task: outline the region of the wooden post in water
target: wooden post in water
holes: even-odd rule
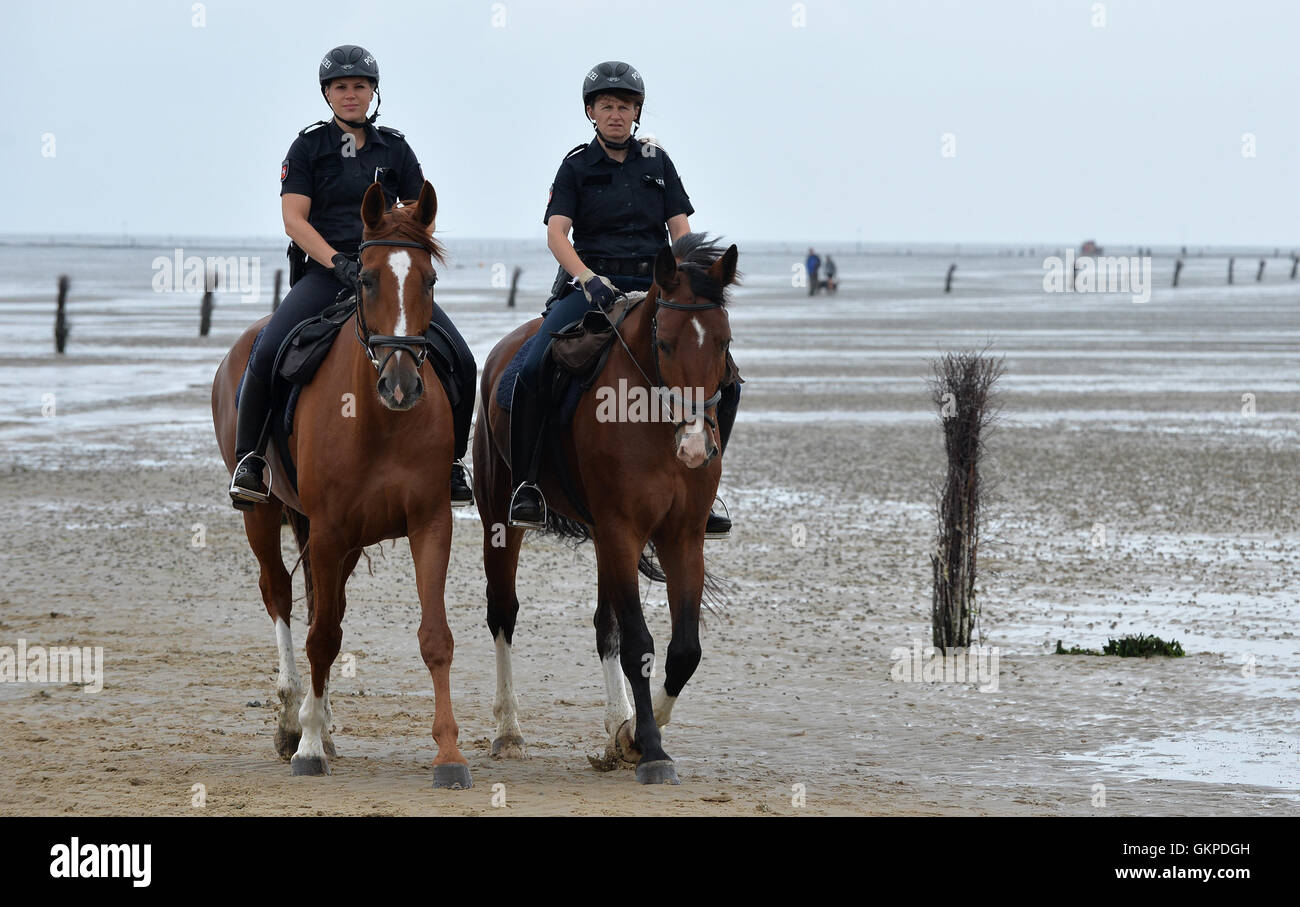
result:
[[[510,290],[507,303],[508,308],[515,308],[516,300],[517,287],[522,271],[521,267],[515,266],[513,270]]]
[[[214,292],[218,283],[217,273],[213,271],[205,274],[205,290],[201,304],[200,337],[207,337],[210,331],[211,319],[214,303]]]
[[[947,460],[946,481],[937,504],[938,528],[936,551],[932,556],[933,585],[932,604],[932,644],[945,650],[968,647],[979,610],[975,599],[976,563],[982,519],[980,467],[986,432],[996,419],[997,410],[994,387],[1004,370],[1004,358],[991,359],[979,351],[949,353],[931,364],[934,374],[929,382],[933,401],[939,408]]]
[[[1173,288],[1177,288],[1178,286],[1180,274],[1184,264],[1183,260],[1180,258],[1176,261],[1175,265],[1172,284]]]
[[[1227,281],[1229,285],[1233,285],[1233,274],[1235,262],[1235,258],[1229,258],[1228,276]]]
[[[277,310],[281,300],[281,295],[282,269],[276,269],[274,277],[273,299],[271,308],[272,314]]]
[[[1292,258],[1293,263],[1289,278],[1292,280],[1296,279],[1297,273],[1297,266],[1300,265],[1300,256],[1293,253]]]
[[[66,300],[69,287],[69,279],[67,275],[61,275],[58,279],[58,291],[55,328],[54,333],[55,339],[56,353],[61,354],[65,352],[66,342],[70,329],[66,314]]]
[[[1266,262],[1264,258],[1260,258],[1256,279],[1257,282],[1261,282],[1264,273],[1265,267]]]
[[[951,263],[946,275],[944,291],[946,293],[950,293],[954,273],[956,268],[956,263]]]

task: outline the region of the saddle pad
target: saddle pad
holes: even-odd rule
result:
[[[511,408],[515,383],[524,363],[539,335],[535,334],[524,342],[505,368],[497,388],[497,402],[502,410],[509,412]],[[561,424],[567,425],[571,423],[583,391],[581,384],[562,372],[560,376],[563,386],[559,413]],[[543,381],[548,380],[546,376],[552,373],[549,353],[542,363]]]

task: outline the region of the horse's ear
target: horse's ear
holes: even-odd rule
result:
[[[734,282],[738,257],[738,247],[733,243],[720,258],[711,265],[708,272],[710,277],[717,281],[720,286],[727,286]]]
[[[362,219],[365,227],[372,230],[378,228],[384,215],[386,203],[382,187],[379,182],[374,182],[368,187],[362,201],[361,210]]]
[[[418,221],[426,227],[431,227],[435,220],[437,209],[437,200],[435,191],[430,182],[426,180],[421,190],[416,214]]]
[[[665,246],[658,252],[654,266],[654,282],[663,291],[670,292],[676,288],[678,281],[678,271],[675,257],[670,247]]]

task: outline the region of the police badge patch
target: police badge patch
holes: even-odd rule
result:
[[[282,164],[280,179],[282,183],[287,177],[288,173],[288,162],[286,159]]]

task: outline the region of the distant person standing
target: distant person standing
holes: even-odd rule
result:
[[[821,262],[814,249],[810,248],[805,263],[808,278],[809,294],[810,296],[814,295],[818,287],[819,273]]]
[[[828,254],[826,257],[826,277],[825,286],[829,294],[834,294],[837,289],[836,277],[837,271],[836,265],[832,257]]]

